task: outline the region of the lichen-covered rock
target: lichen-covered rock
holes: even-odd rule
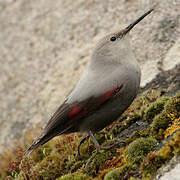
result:
[[[148,108],[147,107],[144,113],[144,117],[148,122],[152,122],[153,118],[158,114],[164,109],[164,106],[168,99],[168,97],[164,97],[157,100],[157,101],[151,104],[150,105]]]
[[[139,162],[143,160],[142,159],[151,151],[154,150],[157,145],[157,143],[158,143],[156,139],[152,137],[147,137],[149,138],[139,138],[134,141],[130,144],[129,145],[127,150],[129,158],[133,161]]]
[[[74,173],[72,174],[68,174],[63,176],[59,178],[56,178],[56,180],[87,180],[88,176],[87,178],[87,175],[78,173]]]
[[[153,122],[151,126],[152,126],[152,128],[156,130],[163,129],[165,130],[169,125],[171,123],[171,119],[170,118],[166,112],[163,112],[159,114],[153,119]]]
[[[111,171],[105,175],[104,180],[118,180],[122,178],[127,171],[129,167],[125,165],[119,168],[117,168]]]

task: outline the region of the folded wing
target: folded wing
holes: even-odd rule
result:
[[[66,101],[61,105],[53,115],[47,124],[42,133],[32,144],[26,151],[24,155],[28,155],[38,147],[44,144],[48,141],[54,137],[64,133],[78,131],[78,120],[84,118],[95,111],[99,108],[104,104],[113,99],[113,97],[119,93],[122,88],[124,84],[123,82],[121,85],[113,88],[109,90],[103,94],[97,97],[90,97],[85,100],[81,102],[75,102],[71,104],[66,103]]]

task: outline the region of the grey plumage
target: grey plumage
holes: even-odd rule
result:
[[[85,72],[73,91],[66,99],[64,103],[59,107],[47,124],[42,133],[33,143],[25,153],[26,156],[38,147],[42,145],[54,137],[59,135],[79,131],[88,132],[95,132],[99,131],[117,119],[130,105],[137,94],[139,88],[141,73],[139,65],[132,51],[129,41],[128,32],[147,15],[153,10],[150,10],[133,23],[126,28],[118,32],[112,33],[101,39],[97,44],[92,54],[91,59]]]

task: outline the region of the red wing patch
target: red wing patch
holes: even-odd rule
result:
[[[69,114],[69,117],[72,117],[76,115],[83,110],[81,109],[83,108],[74,107],[76,108],[73,108]]]
[[[104,101],[106,101],[108,99],[113,95],[114,95],[120,91],[123,86],[123,82],[121,85],[116,87],[112,89],[107,91],[103,96]]]
[[[107,91],[103,96],[104,100],[108,99],[115,91],[117,88],[113,88],[113,89]]]
[[[87,114],[87,113],[92,111],[96,109],[107,100],[111,98],[114,95],[120,91],[123,86],[124,83],[121,84],[121,85],[111,89],[112,90],[109,90],[101,96],[96,98],[93,98],[93,100],[87,104],[89,105],[85,107],[87,108],[81,107],[76,107],[72,108],[72,109],[69,113],[68,115],[71,120],[71,121],[76,119],[81,118]]]
[[[83,108],[78,107],[74,107],[69,113],[69,118],[71,119],[75,119],[79,118],[85,114],[86,114],[87,110],[86,110]]]

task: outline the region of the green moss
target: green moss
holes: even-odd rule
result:
[[[151,127],[154,128],[152,129],[157,131],[160,130],[165,130],[169,125],[171,121],[171,120],[167,115],[166,113],[163,113],[155,117],[152,124],[151,123]]]
[[[115,150],[113,149],[111,150],[106,150],[98,153],[94,159],[89,165],[89,170],[94,177],[95,174],[96,176],[99,169],[101,166],[102,165],[108,160],[112,158],[115,154]]]
[[[107,151],[100,151],[92,162],[88,166],[90,174],[94,175],[95,180],[105,179],[106,180],[112,179],[113,180],[126,178],[134,180],[149,180],[156,174],[157,170],[175,155],[180,155],[180,134],[175,133],[172,137],[168,138],[168,142],[158,151],[153,151],[157,144],[157,141],[161,142],[165,134],[169,135],[176,130],[178,130],[180,113],[180,94],[173,97],[160,97],[158,91],[151,91],[143,95],[134,101],[133,105],[120,118],[118,123],[116,122],[103,130],[104,134],[99,134],[95,135],[96,138],[101,145],[107,145],[114,140],[114,136],[119,135],[124,130],[128,129],[128,132],[123,136],[128,138],[123,139],[124,143],[123,146],[117,146],[117,147]],[[4,179],[6,178],[19,180],[28,179],[38,179],[75,180],[94,179],[85,175],[84,168],[85,164],[92,154],[95,148],[92,140],[87,141],[81,145],[81,156],[77,156],[77,148],[80,138],[75,134],[67,136],[61,136],[61,137],[51,141],[39,148],[28,158],[21,160],[23,152],[27,147],[23,147],[19,156],[17,156],[19,150],[16,146],[16,151],[8,152],[11,153],[11,159],[4,159],[0,163],[0,179]],[[145,128],[136,128],[138,127],[135,123],[140,120],[140,122],[145,119],[147,120]],[[149,126],[147,122],[152,123]],[[9,155],[5,155],[4,157],[9,157]],[[26,144],[31,142],[26,141]]]
[[[153,118],[158,114],[164,109],[164,106],[168,99],[167,97],[163,97],[159,99],[153,103],[148,107],[144,110],[144,117],[149,123],[152,122]]]
[[[140,137],[147,137],[154,136],[153,132],[152,132],[151,128],[148,128],[144,129],[140,131],[139,130]]]
[[[134,141],[129,145],[127,150],[129,158],[131,159],[129,160],[132,160],[136,162],[140,162],[147,154],[157,146],[157,140],[151,137],[147,137],[149,138],[140,138]]]
[[[171,120],[167,113],[164,111],[162,113],[158,115],[153,119],[153,124],[152,122],[151,127],[155,130],[164,129],[164,130],[168,127],[171,122]]]
[[[68,174],[63,176],[59,178],[56,178],[56,180],[87,180],[88,176],[87,178],[87,175],[79,173],[74,173],[72,174]]]
[[[152,180],[152,179],[151,175],[150,177],[138,178],[130,177],[130,179],[128,180]]]
[[[121,117],[122,119],[121,118],[119,123],[118,121],[118,124],[115,125],[110,128],[111,129],[105,128],[107,129],[106,132],[108,132],[112,135],[113,134],[115,136],[122,132],[124,130],[131,126],[132,124],[139,120],[140,120],[141,117],[139,117],[141,116],[135,113],[129,113],[127,114],[126,114]]]
[[[172,97],[166,104],[164,107],[167,114],[174,114],[175,117],[178,118],[180,117],[180,93],[176,94],[176,96]]]
[[[151,151],[142,163],[141,162],[140,169],[141,173],[142,171],[143,176],[147,176],[149,174],[155,174],[157,172],[158,168],[162,166],[162,164],[166,163],[165,162],[165,159],[163,157],[156,155],[152,152]]]
[[[157,130],[161,129],[165,130],[172,122],[170,116],[172,114],[173,114],[175,118],[179,118],[180,116],[180,94],[177,94],[177,95],[169,99],[164,106],[164,110],[158,115],[154,117],[152,125],[151,125],[153,129]]]
[[[142,118],[147,110],[147,108],[148,108],[150,104],[152,104],[158,100],[160,99],[164,99],[162,98],[161,97],[161,91],[157,90],[151,90],[144,92],[140,97],[135,100],[137,101],[134,101],[132,107],[133,105],[134,110],[133,108],[133,112],[135,110],[136,113],[140,115],[141,119]]]
[[[150,152],[143,162],[141,163],[140,170],[144,176],[148,175],[149,174],[155,174],[159,168],[173,157],[174,155],[179,156],[180,154],[180,132],[178,132],[174,134],[170,141],[165,143],[165,147],[164,145],[158,152]]]
[[[123,177],[128,170],[129,172],[129,166],[127,165],[125,165],[119,168],[117,168],[111,171],[105,175],[104,180],[118,180],[122,178],[123,178]]]

